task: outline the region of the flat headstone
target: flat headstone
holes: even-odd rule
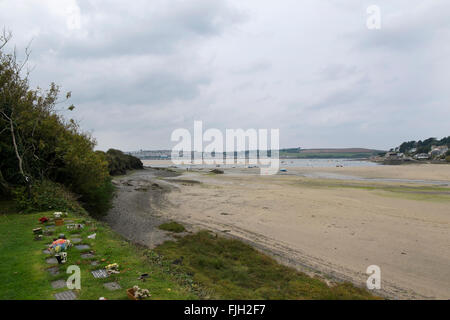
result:
[[[69,290],[54,294],[55,299],[58,300],[74,300],[76,299],[76,295],[73,291]]]
[[[80,243],[82,240],[81,238],[73,238],[69,240],[74,244]]]
[[[95,255],[90,253],[83,253],[85,254],[81,254],[81,258],[83,259],[87,259],[95,257]]]
[[[46,270],[52,275],[58,275],[59,273],[59,268],[56,266],[49,268]]]
[[[74,220],[68,219],[70,220],[65,220],[66,223],[74,223]]]
[[[104,283],[103,286],[107,289],[111,291],[117,290],[121,289],[121,286],[116,282],[107,282],[109,283]]]
[[[96,266],[100,263],[97,261],[92,261],[91,264],[92,266]]]
[[[92,275],[93,273],[94,278],[107,278],[109,276],[105,269],[98,269],[100,270],[91,271]]]
[[[58,262],[56,258],[47,258],[46,261],[47,264],[58,264]]]
[[[62,280],[57,280],[52,282],[51,281],[51,285],[53,289],[58,289],[67,287],[66,286],[66,281]]]
[[[50,250],[49,249],[45,249],[41,252],[44,254],[51,254]]]
[[[76,234],[74,233],[69,235],[72,237],[77,238],[81,237],[81,234],[77,233]]]
[[[91,247],[88,245],[76,245],[75,248],[79,250],[83,250],[88,249]]]

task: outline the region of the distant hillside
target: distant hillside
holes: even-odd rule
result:
[[[381,152],[378,150],[369,149],[363,148],[324,148],[322,149],[301,149],[300,152],[303,153],[374,153]]]
[[[371,149],[361,148],[325,148],[309,149],[292,148],[288,149],[280,149],[280,158],[300,158],[311,159],[318,158],[316,159],[325,158],[349,158],[353,159],[362,158],[368,158],[379,153],[384,151]]]

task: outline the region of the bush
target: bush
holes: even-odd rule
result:
[[[126,174],[127,170],[142,169],[143,167],[141,160],[133,156],[125,154],[122,151],[114,149],[109,149],[105,154],[106,159],[108,162],[109,173],[112,175],[121,175]]]
[[[16,204],[19,210],[20,210],[24,213],[38,212],[43,211],[49,211],[49,210],[75,213],[80,214],[87,214],[83,207],[78,203],[75,196],[61,185],[47,180],[36,182],[31,185],[30,191],[25,187],[18,187],[13,191]]]
[[[56,195],[52,195],[53,189],[61,194],[65,194],[57,184],[50,186],[48,182],[37,183],[32,189],[42,189],[49,192],[41,198],[35,193],[32,198],[28,199],[27,180],[37,181],[48,180],[62,185],[69,191],[76,195],[85,208],[96,214],[104,213],[110,207],[113,191],[109,173],[108,162],[105,155],[94,151],[95,141],[89,134],[81,131],[78,124],[72,119],[67,120],[57,113],[56,105],[62,102],[59,96],[59,87],[52,83],[47,91],[39,89],[34,90],[29,87],[29,79],[20,72],[22,66],[17,62],[15,54],[4,54],[0,49],[0,194],[6,197],[11,195],[11,190],[15,190],[16,197],[21,202],[20,206],[28,210],[35,208],[54,209],[56,202]],[[58,206],[64,207],[71,202],[67,197]],[[73,111],[75,106],[68,106],[68,110]],[[69,99],[71,94],[67,93],[65,98]],[[0,36],[0,48],[3,43]]]
[[[115,190],[110,178],[108,177],[103,183],[90,191],[80,198],[80,200],[85,208],[93,215],[105,215],[112,206],[112,201]]]
[[[450,162],[450,155],[446,157],[445,160],[448,162]]]

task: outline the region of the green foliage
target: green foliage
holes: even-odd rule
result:
[[[185,227],[182,225],[176,222],[173,221],[171,222],[161,224],[158,228],[162,230],[168,231],[176,233],[184,232],[185,231]]]
[[[106,158],[108,162],[109,173],[112,175],[121,175],[126,174],[127,170],[142,169],[143,167],[141,160],[133,156],[125,154],[122,151],[114,149],[109,149],[105,154],[104,152]]]
[[[234,240],[217,237],[206,231],[184,237],[175,242],[169,241],[154,249],[167,260],[177,265],[182,271],[193,275],[193,281],[211,290],[211,299],[375,299],[367,290],[357,288],[348,283],[338,284],[330,288],[324,281],[309,276],[294,269],[282,265],[273,259],[238,240]]]
[[[403,142],[399,147],[399,152],[405,153],[414,148],[416,148],[417,149],[415,153],[428,153],[433,145],[440,146],[446,145],[450,147],[450,136],[443,138],[439,140],[433,137],[424,140]]]
[[[0,194],[7,195],[18,186],[27,187],[31,181],[39,181],[50,180],[61,184],[76,195],[86,209],[95,214],[105,213],[111,202],[113,191],[109,173],[108,162],[105,155],[94,151],[95,141],[90,135],[82,132],[76,122],[72,120],[67,121],[59,115],[55,107],[59,103],[65,101],[59,101],[59,87],[52,83],[47,91],[29,89],[29,79],[21,74],[21,67],[16,61],[15,55],[5,54],[0,51],[0,156],[2,160],[0,164]],[[66,99],[70,98],[71,94],[67,93]],[[74,106],[70,106],[68,110],[74,110]],[[36,202],[30,201],[28,206]],[[39,206],[34,209],[39,210]]]
[[[447,161],[445,162],[450,162],[450,155],[447,155],[445,159]]]
[[[79,204],[76,200],[75,196],[64,188],[62,185],[46,180],[45,180],[34,183],[29,190],[25,186],[18,187],[13,191],[16,205],[21,212],[27,213],[39,211],[46,211],[51,210],[55,211],[70,212],[80,214],[86,214],[86,211]]]

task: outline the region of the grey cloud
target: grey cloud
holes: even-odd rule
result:
[[[450,51],[450,3],[445,0],[426,1],[414,0],[378,0],[382,13],[382,30],[370,31],[365,26],[366,8],[372,1],[300,1],[179,0],[125,1],[87,0],[43,0],[38,2],[17,0],[2,0],[0,4],[0,21],[14,32],[19,51],[32,39],[32,84],[44,87],[53,81],[72,92],[72,102],[78,107],[70,115],[81,121],[81,126],[97,137],[100,149],[115,147],[127,150],[143,148],[171,148],[170,135],[173,129],[183,127],[192,130],[193,120],[203,120],[206,127],[227,128],[279,128],[282,146],[325,147],[366,147],[387,148],[404,139],[448,135],[450,93],[446,86],[450,80],[450,63],[447,58]],[[74,11],[79,5],[81,29],[71,29],[66,26],[68,5]]]
[[[359,48],[368,50],[379,49],[393,49],[401,51],[422,50],[427,50],[431,46],[435,45],[440,34],[447,33],[450,28],[450,6],[443,1],[428,1],[416,7],[412,2],[410,6],[406,5],[402,11],[402,14],[392,14],[390,10],[390,5],[380,5],[382,14],[382,28],[377,32],[366,32],[365,36],[360,37]]]
[[[69,34],[53,32],[44,33],[38,49],[45,51],[46,48],[55,50],[61,57],[78,59],[86,57],[105,57],[136,54],[157,54],[161,55],[172,53],[176,50],[183,50],[183,45],[192,46],[191,42],[199,41],[203,38],[218,35],[231,25],[243,20],[244,16],[229,6],[226,1],[210,1],[206,0],[184,1],[155,1],[148,1],[116,2],[112,6],[110,1],[79,1],[82,19],[81,23],[84,30],[82,34],[73,33]]]

